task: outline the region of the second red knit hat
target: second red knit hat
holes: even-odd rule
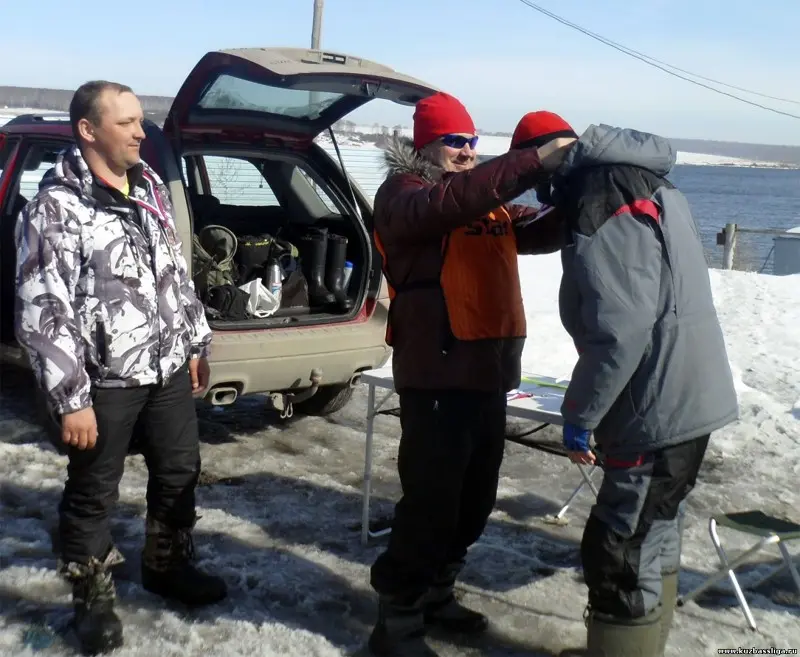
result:
[[[526,114],[519,122],[513,134],[511,142],[511,149],[530,147],[539,147],[554,139],[562,137],[578,137],[570,125],[561,117],[554,113],[546,111],[537,111]]]

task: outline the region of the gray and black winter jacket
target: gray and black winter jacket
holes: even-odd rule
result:
[[[561,320],[580,353],[561,411],[566,421],[593,431],[596,441],[608,455],[634,455],[682,442],[721,428],[738,418],[738,403],[723,336],[712,297],[708,268],[697,227],[685,198],[666,178],[677,157],[669,141],[654,135],[601,125],[590,127],[575,144],[553,178],[552,200],[565,214],[569,227],[568,246],[562,250],[563,277],[560,293]]]
[[[129,170],[130,194],[127,198],[93,177],[77,146],[64,151],[42,181],[38,192],[21,213],[16,227],[17,271],[16,337],[28,354],[35,373],[52,409],[61,415],[91,406],[91,386],[121,388],[163,383],[194,354],[206,356],[212,336],[201,303],[196,298],[174,222],[168,191],[156,174],[142,162]]]

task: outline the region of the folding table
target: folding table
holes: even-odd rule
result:
[[[391,365],[363,372],[360,381],[368,386],[367,419],[362,507],[361,542],[367,546],[369,539],[386,535],[391,532],[391,527],[374,531],[369,528],[374,428],[374,420],[377,415],[386,413],[382,408],[395,392]],[[551,377],[525,375],[519,391],[521,396],[510,399],[507,410],[508,416],[542,423],[529,434],[538,431],[552,424],[562,426],[563,420],[560,410],[567,381],[559,381]],[[597,490],[591,478],[596,465],[587,472],[581,464],[576,464],[581,474],[582,480],[566,501],[557,514],[545,519],[554,524],[565,524],[564,517],[572,502],[585,486],[589,486],[596,497]],[[524,446],[554,453],[564,453],[523,437],[507,436],[507,440]],[[383,392],[379,399],[377,391],[379,387]]]

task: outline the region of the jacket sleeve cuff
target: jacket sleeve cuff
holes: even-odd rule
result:
[[[594,431],[599,424],[602,418],[595,420],[587,417],[583,409],[577,408],[574,400],[570,398],[568,390],[561,408],[561,413],[565,424],[571,424],[576,427],[585,430]]]
[[[191,345],[189,354],[190,358],[209,358],[211,351],[210,345],[206,343],[196,343]]]
[[[61,416],[73,413],[93,406],[90,391],[88,388],[81,390],[76,394],[64,400],[53,403],[51,400],[51,407],[57,414]]]

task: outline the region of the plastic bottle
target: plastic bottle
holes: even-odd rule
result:
[[[281,299],[282,283],[282,270],[278,260],[272,260],[268,269],[267,284],[267,289],[275,296],[279,303]]]
[[[353,263],[350,261],[346,261],[344,266],[343,279],[343,289],[347,290],[348,286],[353,270]]]

